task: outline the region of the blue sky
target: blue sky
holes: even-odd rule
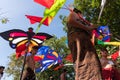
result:
[[[29,20],[25,17],[26,13],[27,15],[42,16],[43,16],[44,7],[36,3],[32,0],[0,0],[0,14],[3,14],[1,15],[0,16],[0,18],[5,17],[7,17],[10,21],[6,24],[1,24],[0,22],[0,32],[2,32],[13,29],[20,29],[26,31],[29,27],[33,27],[35,32],[36,29],[38,24],[30,24]],[[63,31],[63,29],[62,31],[63,25],[61,23],[61,19],[60,21],[59,16],[60,14],[64,15],[68,15],[69,13],[69,11],[64,9],[61,9],[55,17],[54,19],[49,26],[49,27],[42,25],[39,31],[39,32],[43,32],[48,33],[52,35],[54,34],[55,35],[58,37],[66,36],[66,35]],[[15,50],[11,48],[10,49],[9,42],[5,40],[1,37],[0,38],[0,65],[7,66],[7,65],[9,61],[8,56],[10,56],[13,52],[14,54]],[[12,80],[12,78],[11,77],[7,77],[5,74],[3,80]],[[68,1],[64,4],[68,5],[73,3],[73,0],[66,0]]]

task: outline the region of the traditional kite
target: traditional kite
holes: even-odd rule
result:
[[[16,57],[18,58],[19,57],[23,54],[24,54],[27,47],[27,43],[29,46],[28,48],[30,52],[32,46],[38,46],[42,44],[45,40],[52,38],[52,36],[46,33],[39,33],[35,34],[33,31],[33,28],[29,28],[29,31],[26,32],[22,30],[18,29],[14,29],[3,32],[0,33],[0,36],[6,40],[9,41],[9,44],[11,48],[16,49]]]
[[[41,67],[36,69],[36,72],[42,72],[47,69],[53,66],[53,65],[60,64],[62,61],[62,59],[58,53],[57,53],[48,46],[43,46],[39,48],[38,51],[37,56],[39,56],[40,60],[38,60],[38,62],[41,66]],[[42,57],[42,61],[41,59]]]
[[[28,19],[30,19],[30,21],[31,21],[32,25],[33,23],[39,22],[40,24],[38,25],[38,28],[37,27],[36,34],[38,31],[40,27],[42,24],[45,24],[46,25],[46,24],[49,25],[57,13],[64,4],[66,2],[66,0],[54,0],[54,5],[52,0],[52,5],[50,4],[50,8],[48,8],[46,2],[47,1],[48,4],[51,3],[51,0],[48,1],[48,0],[45,0],[44,2],[45,2],[45,4],[43,4],[43,1],[42,0],[39,1],[39,4],[44,5],[45,7],[47,7],[47,8],[45,9],[45,11],[44,11],[44,17],[43,18],[42,17],[37,17],[37,16],[30,16],[30,15],[27,16]],[[35,0],[35,2],[38,2],[38,0]],[[42,18],[42,19],[41,19]]]

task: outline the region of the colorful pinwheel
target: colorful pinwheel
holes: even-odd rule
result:
[[[39,48],[38,51],[37,55],[36,56],[39,56],[40,60],[37,60],[41,66],[41,67],[36,69],[36,72],[42,72],[47,69],[54,65],[59,64],[62,62],[62,58],[60,57],[58,53],[57,53],[48,46],[43,46]],[[42,57],[42,61],[41,59]],[[35,57],[35,58],[36,58],[37,57]]]
[[[52,36],[46,33],[38,33],[36,34],[34,33],[32,28],[29,28],[29,31],[26,32],[22,30],[16,29],[10,30],[0,33],[0,36],[6,40],[9,41],[9,44],[11,48],[16,49],[16,57],[18,58],[19,57],[23,54],[24,54],[27,47],[27,44],[29,44],[28,48],[30,52],[31,47],[34,46],[38,46],[43,43],[46,39],[48,39],[52,38]]]
[[[64,4],[66,1],[67,0],[56,0],[52,1],[54,0],[48,0],[50,1],[46,0],[45,1],[39,0],[41,1],[36,0],[34,1],[46,7],[45,11],[44,12],[44,17],[43,18],[41,17],[33,16],[27,15],[27,18],[30,19],[30,20],[32,24],[37,22],[41,23],[38,25],[37,31],[36,29],[36,33],[37,33],[41,25],[44,24],[48,26],[51,22],[57,13]],[[50,6],[49,4],[50,2]],[[48,4],[48,5],[47,6],[47,4]],[[50,7],[47,7],[48,6]],[[42,18],[42,19],[41,20],[41,18]]]
[[[95,34],[95,37],[99,40],[103,41],[104,42],[109,42],[110,40],[110,31],[108,27],[109,26],[100,26],[95,30],[93,30],[93,34]]]

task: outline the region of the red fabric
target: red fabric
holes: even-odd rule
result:
[[[113,72],[112,68],[107,68],[102,70],[102,75],[104,80],[112,80],[112,77],[114,72]]]
[[[56,70],[57,70],[63,67],[64,65],[65,64],[61,64],[55,68],[53,69]]]
[[[119,51],[117,51],[111,55],[111,57],[114,61],[115,60],[119,57]]]
[[[42,19],[42,17],[34,16],[29,15],[25,15],[30,21],[31,24],[37,23],[38,22],[39,24]],[[46,20],[42,23],[47,26],[49,25],[49,23],[48,18],[46,18]]]
[[[55,0],[34,0],[34,2],[35,2],[46,7],[47,8],[49,8],[54,4]]]
[[[34,61],[38,62],[38,61],[42,60],[42,58],[38,56],[34,56]]]
[[[16,58],[18,58],[22,56],[24,53],[25,55],[26,45],[27,44],[23,44],[19,46],[16,48]]]
[[[114,75],[115,79],[113,80],[120,80],[120,74],[117,69],[114,69]]]
[[[70,54],[66,56],[65,60],[70,61],[68,62],[73,62],[72,54]]]

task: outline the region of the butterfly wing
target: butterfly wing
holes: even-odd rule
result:
[[[38,33],[34,35],[33,38],[39,39],[44,41],[45,40],[52,38],[53,36],[50,35],[46,33]]]
[[[27,40],[27,36],[26,32],[18,29],[12,29],[14,30],[10,30],[0,33],[0,36],[4,39],[8,41],[9,41],[10,47],[14,49],[15,49],[19,42],[23,40]]]

